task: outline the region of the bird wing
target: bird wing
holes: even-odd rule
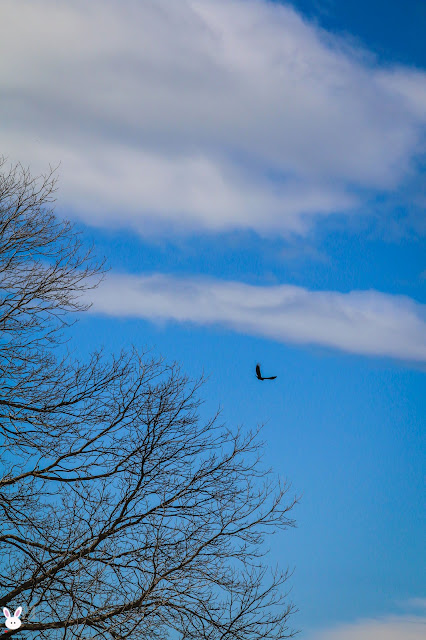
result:
[[[256,366],[256,374],[259,379],[261,379],[262,378],[260,369],[260,365],[258,363]]]
[[[277,378],[277,376],[273,376],[269,377],[264,379],[267,379],[272,380]]]

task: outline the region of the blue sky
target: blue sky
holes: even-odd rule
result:
[[[93,308],[74,329],[75,346],[82,356],[101,344],[110,352],[131,344],[152,347],[193,376],[209,375],[203,392],[206,414],[221,406],[227,423],[251,427],[264,422],[265,458],[303,497],[294,514],[299,527],[272,539],[270,560],[294,569],[292,598],[300,611],[293,619],[307,640],[419,640],[426,624],[426,593],[424,579],[424,450],[426,334],[425,193],[426,73],[425,2],[304,0],[291,3],[244,0],[66,2],[5,0],[0,29],[0,72],[2,83],[0,138],[3,153],[38,172],[60,162],[57,213],[75,220],[112,266],[104,285],[92,294]],[[260,384],[253,375],[257,360],[277,381]]]

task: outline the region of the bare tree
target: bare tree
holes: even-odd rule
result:
[[[63,336],[73,312],[85,309],[81,294],[97,283],[103,266],[95,263],[74,227],[56,219],[50,207],[54,190],[53,173],[35,180],[19,165],[0,177],[0,366],[2,377],[0,400],[1,448],[0,453],[0,606],[23,606],[23,634],[36,638],[98,638],[248,640],[291,637],[287,622],[293,608],[282,589],[288,572],[271,571],[263,564],[265,533],[294,525],[288,514],[296,499],[283,503],[288,488],[260,466],[258,433],[233,432],[218,421],[218,416],[202,421],[198,393],[202,381],[190,381],[176,366],[135,350],[108,358],[96,351],[86,363],[73,359],[63,346]]]

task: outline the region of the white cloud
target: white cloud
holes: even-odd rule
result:
[[[426,307],[406,297],[389,295],[374,291],[354,291],[347,293],[328,291],[312,291],[299,287],[285,285],[275,286],[256,286],[207,278],[180,278],[164,275],[143,276],[110,274],[98,290],[90,293],[94,304],[92,312],[119,317],[138,317],[153,321],[164,320],[193,323],[206,326],[219,325],[244,333],[268,337],[278,341],[324,345],[353,353],[394,357],[422,362],[426,361]]]
[[[398,616],[390,616],[380,619],[362,620],[353,624],[343,625],[333,629],[326,630],[308,635],[308,640],[422,640],[425,638],[426,626],[426,617]]]
[[[0,149],[14,160],[19,160],[38,171],[62,160],[60,204],[92,225],[127,225],[141,232],[250,228],[262,233],[305,230],[312,216],[354,210],[364,189],[394,189],[407,173],[414,154],[419,150],[425,121],[425,74],[401,68],[385,70],[375,67],[361,55],[302,19],[293,9],[263,0],[93,0],[89,3],[83,0],[3,0],[0,30],[0,78],[2,86],[0,109]]]
[[[415,597],[404,601],[402,604],[405,608],[417,609],[426,611],[426,597]]]

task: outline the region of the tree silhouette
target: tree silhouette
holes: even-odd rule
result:
[[[8,635],[24,634],[28,638],[88,638],[158,640],[171,636],[187,640],[254,640],[289,637],[288,619],[293,608],[282,588],[289,574],[268,568],[263,562],[265,534],[294,525],[288,514],[296,499],[284,502],[288,488],[260,466],[258,432],[231,431],[215,417],[201,420],[199,392],[202,380],[190,381],[177,366],[134,349],[109,357],[96,351],[84,363],[69,355],[63,338],[74,314],[87,308],[81,295],[99,282],[103,269],[84,248],[83,239],[69,223],[58,220],[51,209],[55,184],[53,173],[36,180],[19,165],[0,176],[0,366],[2,377],[0,400],[1,447],[0,452],[0,606],[23,607],[22,627]]]

